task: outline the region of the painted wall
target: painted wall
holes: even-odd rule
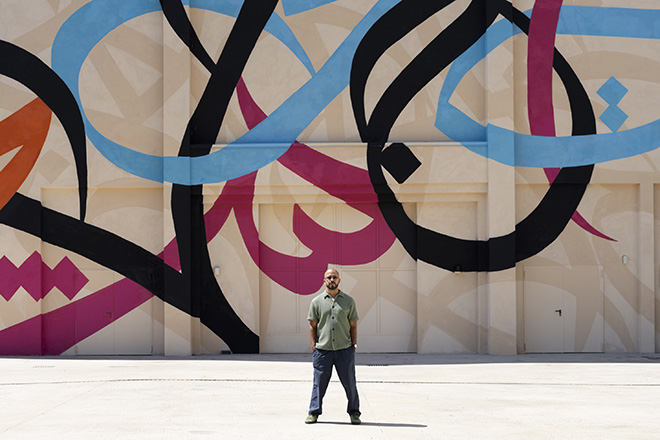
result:
[[[424,2],[405,0],[2,0],[0,10],[0,353],[16,355],[89,354],[191,354],[231,352],[303,352],[308,350],[307,308],[313,296],[322,291],[322,274],[328,266],[340,269],[343,287],[358,303],[360,347],[362,351],[514,354],[528,352],[659,352],[660,292],[658,272],[660,202],[660,5],[650,0],[467,0]]]

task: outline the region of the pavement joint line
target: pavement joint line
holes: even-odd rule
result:
[[[170,378],[128,378],[124,379],[107,379],[71,381],[16,382],[0,383],[0,387],[5,386],[50,385],[105,383],[140,382],[236,382],[240,383],[251,382],[278,383],[312,383],[308,380],[286,379],[239,379],[217,378],[186,378],[182,379]],[[523,382],[479,382],[457,381],[453,382],[447,381],[397,381],[375,380],[358,380],[357,384],[399,384],[422,385],[475,385],[498,386],[560,386],[564,387],[568,386],[573,387],[660,387],[660,383],[649,383],[645,384],[633,383],[617,383],[613,384],[605,383],[557,383]]]
[[[40,412],[24,420],[20,421],[14,425],[7,428],[1,431],[0,433],[5,433],[38,418],[49,412],[62,406],[70,402],[94,391],[97,387],[96,388],[83,391],[83,392],[75,396],[69,398],[61,402],[53,407]]]

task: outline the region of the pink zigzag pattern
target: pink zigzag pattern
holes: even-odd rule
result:
[[[7,302],[13,297],[20,287],[24,288],[35,301],[39,301],[56,287],[71,301],[89,280],[66,256],[52,269],[42,261],[41,255],[35,251],[18,267],[5,256],[0,259],[0,294]]]

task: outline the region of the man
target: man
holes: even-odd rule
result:
[[[330,269],[324,273],[324,283],[327,290],[313,299],[311,303],[308,318],[310,325],[310,341],[313,357],[314,381],[308,416],[304,423],[315,423],[322,412],[322,401],[332,374],[333,364],[345,390],[348,401],[347,411],[352,424],[360,424],[359,398],[356,386],[355,369],[355,351],[357,347],[357,325],[358,317],[355,300],[338,288],[340,281],[338,270]]]

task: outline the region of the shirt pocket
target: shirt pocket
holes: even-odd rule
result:
[[[343,307],[339,304],[335,304],[333,307],[333,311],[332,316],[335,317],[335,320],[340,322],[344,322],[348,321],[349,308],[345,307]]]

